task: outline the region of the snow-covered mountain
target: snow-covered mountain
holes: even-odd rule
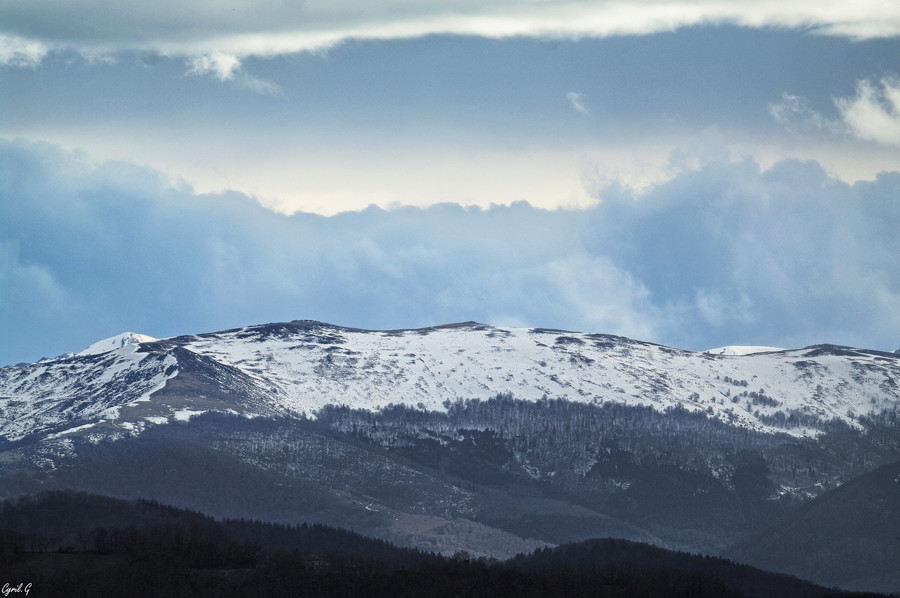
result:
[[[297,413],[313,414],[327,404],[342,404],[374,410],[393,403],[441,411],[447,401],[488,398],[503,392],[525,400],[552,398],[594,404],[609,402],[647,406],[661,411],[676,407],[707,413],[726,422],[758,430],[783,431],[797,435],[816,434],[801,419],[840,419],[854,425],[860,416],[898,407],[900,361],[879,353],[827,346],[765,354],[760,350],[711,356],[607,335],[579,333],[558,330],[501,328],[469,323],[414,330],[377,332],[348,329],[311,322],[245,328],[211,335],[175,338],[159,343],[162,348],[179,346],[241,370],[263,385],[269,385],[278,405]]]
[[[124,422],[118,407],[152,402],[152,395],[177,376],[185,358],[228,371],[254,394],[253,409],[237,400],[226,409],[247,412],[283,412],[312,417],[327,404],[374,410],[395,404],[442,412],[448,403],[468,399],[487,399],[504,392],[525,400],[548,398],[598,405],[605,403],[645,406],[661,411],[676,407],[705,414],[729,424],[764,432],[814,437],[823,421],[838,420],[859,427],[861,418],[897,409],[900,395],[900,359],[891,354],[824,345],[794,350],[731,347],[712,352],[690,352],[614,336],[543,329],[504,328],[468,323],[412,330],[364,331],[309,321],[295,321],[159,340],[129,332],[95,344],[75,356],[0,370],[0,435],[12,441],[34,433],[105,422],[132,429],[165,420],[186,409],[145,409],[142,419]]]
[[[769,520],[861,474],[900,459],[900,355],[829,345],[786,350],[769,347],[729,347],[697,353],[609,335],[546,329],[501,328],[471,322],[411,330],[368,331],[306,320],[155,340],[127,332],[78,354],[0,369],[0,498],[49,487],[68,487],[118,496],[144,496],[214,514],[291,522],[311,520],[345,526],[403,544],[452,553],[457,550],[501,556],[540,545],[600,536],[620,536],[681,549],[717,552]]]

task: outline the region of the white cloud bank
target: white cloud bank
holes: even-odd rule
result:
[[[749,2],[745,0],[630,1],[474,0],[401,0],[373,3],[360,0],[315,0],[286,4],[279,0],[241,1],[226,3],[199,0],[191,3],[96,0],[63,3],[56,0],[6,0],[0,7],[2,34],[0,58],[5,65],[32,65],[50,50],[72,50],[90,56],[127,51],[146,51],[172,56],[209,57],[219,53],[232,57],[269,56],[323,49],[350,39],[401,39],[436,34],[470,35],[497,38],[518,36],[569,38],[656,33],[694,25],[727,24],[751,27],[782,27],[807,29],[819,33],[861,39],[900,36],[900,5],[882,0],[809,0]]]

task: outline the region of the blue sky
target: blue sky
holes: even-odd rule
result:
[[[365,328],[415,327],[470,319],[501,325],[556,327],[618,334],[696,350],[732,343],[797,347],[825,341],[893,351],[900,343],[900,10],[882,2],[709,3],[599,2],[491,1],[307,2],[292,8],[273,2],[162,4],[9,0],[0,7],[0,364],[29,361],[82,347],[127,329],[159,337],[303,317]]]

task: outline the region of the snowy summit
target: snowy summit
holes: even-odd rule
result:
[[[156,341],[155,337],[132,332],[125,332],[118,335],[104,339],[93,344],[76,354],[76,355],[81,356],[101,354],[121,348],[127,345]]]

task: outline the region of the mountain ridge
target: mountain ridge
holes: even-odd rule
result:
[[[0,499],[49,488],[69,488],[127,498],[141,496],[223,517],[241,516],[282,523],[306,521],[338,525],[404,545],[451,554],[461,549],[477,555],[505,557],[538,546],[609,536],[650,542],[666,548],[718,553],[768,522],[868,471],[900,459],[900,355],[833,345],[742,355],[719,355],[681,350],[612,335],[546,329],[505,328],[470,322],[414,329],[373,331],[298,320],[130,344],[110,351],[0,369]]]
[[[712,379],[716,376],[743,383],[749,397],[751,380],[769,375],[765,367],[733,367],[765,363],[766,354],[739,356],[717,371],[700,372],[706,379],[695,381],[693,391],[667,397],[668,375],[692,368],[698,373],[706,355],[617,336],[539,328],[523,329],[497,327],[471,322],[414,329],[374,331],[336,326],[308,320],[248,327],[204,335],[190,335],[161,341],[161,348],[176,344],[234,366],[266,369],[269,382],[279,382],[284,395],[299,386],[298,395],[311,390],[290,378],[298,376],[316,376],[318,385],[329,384],[335,396],[342,396],[357,383],[378,379],[380,374],[415,376],[419,387],[402,389],[395,383],[391,389],[367,387],[357,393],[355,404],[363,407],[375,391],[400,393],[396,401],[412,405],[421,403],[438,411],[446,399],[488,397],[499,392],[511,392],[523,398],[564,397],[570,400],[610,400],[640,404],[655,404],[647,398],[657,394],[659,409],[681,403],[696,410],[712,407],[716,416],[763,429],[774,429],[754,416],[757,409],[764,415],[774,415],[779,398],[761,387],[763,398],[755,400],[754,409],[737,409],[713,399],[732,398],[731,388]],[[806,348],[780,352],[785,359],[793,357],[791,372],[781,372],[782,378],[789,377],[808,363],[805,357],[827,357],[833,354],[864,359],[881,353],[832,345],[816,345]],[[853,405],[850,397],[837,388],[843,399],[840,405],[832,405],[827,415],[853,423],[846,413],[849,407],[866,411],[866,405]],[[328,403],[295,396],[288,408],[309,414]],[[255,355],[242,353],[242,340],[257,340]],[[811,400],[784,406],[781,411],[816,407]],[[498,381],[489,373],[478,380],[481,372],[504,369],[506,380]],[[655,385],[644,380],[646,372],[664,370]],[[894,370],[883,380],[887,385],[900,379],[900,368]],[[370,370],[362,373],[356,366],[362,359],[370,359]],[[509,363],[489,353],[512,353],[515,359]],[[290,355],[299,348],[313,352],[311,356]],[[452,351],[464,356],[451,365]],[[440,342],[427,342],[433,333],[439,333]],[[403,356],[421,363],[398,363]],[[685,377],[670,386],[685,386]],[[285,372],[280,381],[276,364]],[[466,372],[469,365],[480,373]],[[874,392],[860,392],[869,399]],[[385,406],[377,401],[371,407]],[[301,336],[305,344],[295,343]],[[596,382],[602,374],[607,380]]]
[[[47,404],[37,418],[56,432],[68,421],[80,427],[105,414],[110,421],[116,421],[114,406],[146,401],[179,374],[174,350],[187,351],[230,370],[260,397],[254,404],[264,412],[287,411],[310,417],[327,404],[345,404],[376,410],[394,402],[441,411],[447,401],[472,398],[485,399],[502,392],[531,400],[548,397],[585,402],[648,405],[659,410],[676,407],[705,412],[731,424],[769,432],[785,432],[799,437],[815,435],[817,425],[834,418],[859,427],[861,419],[897,407],[896,391],[900,378],[900,362],[894,354],[826,344],[797,349],[736,355],[686,351],[617,336],[542,328],[520,329],[465,322],[414,329],[364,330],[305,319],[160,339],[135,335],[113,337],[120,346],[101,353],[82,353],[28,365],[0,368],[0,398],[19,423],[15,432],[8,416],[0,424],[0,437],[14,440],[30,433],[24,399]],[[126,384],[144,389],[137,397],[133,390],[98,412],[96,399],[79,411],[70,405],[52,405],[51,395],[58,399],[97,385],[97,368],[105,371],[99,379],[121,377]],[[162,356],[167,366],[164,374],[141,373]],[[65,389],[79,374],[90,379]],[[55,422],[48,418],[55,408],[61,417]]]

